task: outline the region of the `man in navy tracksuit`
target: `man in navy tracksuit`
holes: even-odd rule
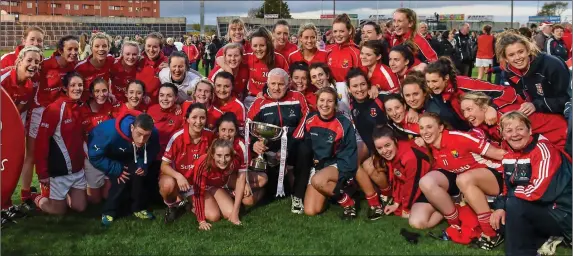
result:
[[[131,203],[131,210],[135,216],[141,219],[154,219],[153,215],[147,210],[148,193],[144,187],[145,179],[150,164],[155,159],[160,149],[158,133],[154,126],[153,120],[149,115],[129,110],[119,114],[116,119],[108,120],[98,125],[89,133],[88,142],[88,156],[92,165],[103,172],[110,178],[111,186],[108,197],[103,209],[102,218],[102,225],[109,226],[117,215],[117,211],[124,198],[130,195]]]

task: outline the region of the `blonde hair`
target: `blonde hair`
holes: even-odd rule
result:
[[[244,53],[244,49],[242,45],[238,43],[227,43],[223,48],[223,55],[227,55],[226,54],[229,49],[239,49],[240,51],[240,55],[243,55]]]
[[[41,33],[43,37],[45,35],[45,31],[41,28],[37,26],[30,26],[25,30],[23,34],[23,38],[26,39],[31,32],[36,31]]]
[[[100,32],[96,33],[94,33],[91,38],[89,42],[90,47],[94,48],[94,41],[97,39],[102,39],[107,41],[108,47],[108,51],[111,47],[112,38],[108,35],[104,33]],[[93,48],[92,50],[92,55],[93,53]]]
[[[531,122],[526,115],[518,111],[511,111],[507,113],[506,113],[501,117],[500,122],[500,126],[503,131],[505,124],[506,121],[513,120],[518,120],[524,123],[528,129],[529,130],[531,130],[532,124],[531,126]]]
[[[306,23],[301,26],[300,27],[297,34],[298,36],[298,38],[302,37],[302,34],[307,30],[313,30],[318,41],[320,35],[318,30],[316,26],[312,23]],[[302,44],[299,40],[298,45],[299,49],[302,49]]]
[[[512,31],[504,31],[497,36],[496,40],[495,49],[498,60],[501,61],[506,59],[506,48],[510,45],[517,43],[523,44],[531,57],[534,57],[538,55],[540,51],[539,51],[538,47],[524,36],[516,33]]]
[[[244,34],[244,41],[246,38],[247,33],[245,24],[241,19],[237,18],[235,19],[233,19],[228,23],[227,32],[226,36],[228,41],[231,42],[232,40],[230,37],[230,33],[229,28],[230,30],[231,25],[237,25],[243,28]]]
[[[491,97],[487,96],[485,93],[478,91],[472,91],[465,93],[460,99],[461,101],[466,100],[470,100],[474,102],[478,107],[490,106]]]
[[[139,43],[135,41],[125,41],[122,43],[121,52],[122,54],[123,52],[125,47],[128,46],[132,46],[137,48],[138,50],[138,56],[140,52],[139,49],[140,49],[139,47]]]
[[[213,82],[212,82],[207,78],[203,78],[199,81],[198,81],[194,88],[192,90],[191,95],[190,95],[193,100],[195,100],[195,94],[197,89],[199,85],[199,84],[203,83],[204,84],[209,85],[209,86],[211,90],[211,100],[213,99],[214,93],[214,86]]]
[[[327,86],[322,88],[321,88],[317,91],[315,93],[317,100],[318,101],[319,96],[324,93],[332,95],[335,100],[334,99],[335,107],[339,106],[338,105],[338,95],[337,90],[329,86]],[[316,101],[315,104],[317,103]]]
[[[35,46],[26,46],[20,51],[15,62],[16,63],[17,63],[23,60],[27,52],[35,52],[39,54],[40,56],[40,62],[43,58],[43,53],[41,49]]]

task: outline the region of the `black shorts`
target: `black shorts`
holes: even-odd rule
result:
[[[451,196],[457,196],[461,193],[460,192],[459,188],[457,187],[456,180],[457,174],[441,169],[436,170],[443,174],[447,178],[448,182],[448,189],[447,193]],[[423,193],[416,199],[415,203],[429,203],[429,202]]]
[[[492,168],[487,167],[489,168],[486,169],[490,170],[495,177],[497,181],[499,188],[499,192],[500,194],[504,191],[503,190],[504,181],[502,173]]]

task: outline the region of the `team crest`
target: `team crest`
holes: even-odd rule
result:
[[[541,83],[538,83],[534,86],[536,86],[537,93],[541,96],[545,95],[544,94],[543,90],[542,85]]]
[[[459,156],[459,154],[456,150],[452,150],[454,151],[451,151],[451,153],[454,158],[458,158]]]
[[[371,108],[370,113],[370,114],[372,117],[376,117],[377,116],[377,112],[375,108]]]
[[[348,68],[349,64],[349,61],[345,59],[344,61],[343,59],[342,67],[344,68]]]
[[[342,98],[342,94],[338,93],[338,100],[341,100]]]
[[[334,142],[334,138],[332,134],[330,134],[327,141],[325,142],[329,143],[333,143]]]
[[[400,177],[402,176],[401,172],[397,169],[393,169],[395,170],[393,172],[395,176]]]
[[[169,120],[168,124],[170,125],[174,125],[174,121],[173,120]]]

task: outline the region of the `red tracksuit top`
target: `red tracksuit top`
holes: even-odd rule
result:
[[[91,109],[89,101],[82,105],[82,112],[83,126],[86,133],[89,133],[91,130],[102,122],[113,118],[113,104],[107,101],[103,104],[97,112],[95,112]]]
[[[217,108],[212,105],[210,105],[207,109],[207,121],[205,125],[205,128],[211,131],[213,131],[215,127],[216,121],[224,114],[221,110]],[[186,101],[181,104],[182,114],[181,114],[184,119],[186,114],[187,113],[187,109],[194,103],[196,102],[192,101]]]
[[[244,40],[242,44],[243,48],[245,54],[250,53],[252,53],[252,49],[249,41]],[[216,57],[218,57],[223,56],[224,52],[224,47],[223,47],[217,51]]]
[[[418,146],[412,141],[398,141],[398,147],[397,152],[392,161],[386,161],[389,176],[392,189],[392,196],[395,202],[400,204],[395,213],[396,215],[400,216],[403,211],[410,212],[411,207],[417,198],[421,195],[421,191],[419,188],[419,182],[422,177],[431,170],[430,157],[427,149]]]
[[[416,32],[413,39],[413,43],[418,47],[419,52],[417,58],[422,62],[428,62],[426,63],[437,61],[438,57],[436,53],[430,45],[426,39]],[[391,48],[398,45],[402,44],[406,39],[410,38],[412,32],[408,32],[400,36],[393,34],[389,42]]]
[[[209,147],[213,139],[213,133],[207,130],[203,130],[201,134],[200,141],[196,144],[194,144],[189,134],[189,125],[185,124],[182,129],[178,130],[172,135],[167,144],[163,155],[162,160],[170,164],[174,170],[180,173],[189,179],[196,160],[202,155],[206,154]]]
[[[115,61],[115,59],[112,55],[108,55],[104,64],[101,68],[97,68],[92,65],[89,61],[93,58],[93,54],[84,60],[79,62],[75,67],[75,71],[79,73],[83,78],[84,86],[84,90],[81,99],[84,102],[88,100],[90,96],[90,92],[89,89],[92,81],[99,77],[101,77],[108,81],[110,80],[110,73],[113,65]]]
[[[433,168],[440,169],[458,174],[472,169],[481,168],[487,168],[494,169],[500,172],[503,170],[500,162],[496,160],[492,160],[485,158],[485,154],[490,146],[490,143],[486,140],[485,136],[482,132],[475,130],[468,132],[443,130],[439,149],[430,144],[430,146],[434,160]]]
[[[84,137],[82,113],[80,102],[70,100],[67,96],[62,96],[53,103],[48,105],[44,111],[35,142],[35,156],[36,172],[39,179],[44,179],[50,177],[55,177],[67,175],[83,170],[85,157],[83,147]]]
[[[192,63],[196,62],[199,57],[199,52],[197,48],[194,44],[190,44],[192,45],[184,45],[182,48],[182,52],[184,52],[188,57],[190,63]]]
[[[181,129],[185,122],[184,117],[175,114],[177,106],[175,105],[168,109],[163,109],[158,103],[148,108],[147,113],[153,118],[155,127],[158,131],[159,136],[160,150],[158,156],[158,161],[163,156],[164,152],[169,141],[173,134],[177,131]]]
[[[275,52],[276,52],[282,55],[286,58],[289,64],[292,62],[288,61],[288,58],[292,53],[297,51],[298,49],[297,45],[287,42],[284,48],[280,50],[279,50],[275,48]]]
[[[531,122],[532,127],[532,132],[534,133],[543,135],[551,143],[559,147],[565,147],[567,136],[567,123],[561,114],[544,113],[540,112],[535,112],[528,117]],[[512,104],[512,105],[505,107],[500,111],[498,111],[498,121],[495,125],[491,126],[484,123],[477,127],[482,130],[492,139],[499,142],[502,142],[501,128],[499,122],[503,114],[511,111],[515,111],[520,108],[520,104]]]
[[[300,62],[306,62],[309,66],[313,63],[327,63],[327,52],[323,50],[317,49],[313,57],[310,61],[307,61],[304,57],[302,53],[302,50],[299,49],[289,54],[288,57],[288,63],[293,64],[291,63]]]
[[[368,78],[372,86],[378,87],[380,91],[386,94],[393,93],[399,93],[400,89],[400,82],[396,74],[394,74],[390,68],[382,63],[378,63],[375,67],[371,77]],[[368,74],[368,67],[360,67],[366,73],[364,74]]]
[[[126,111],[130,111],[127,106],[127,103],[121,102],[119,102],[112,106],[112,115],[115,119],[116,118],[124,112]],[[139,103],[139,104],[134,110],[144,113],[147,112],[148,106],[142,102]]]
[[[14,66],[18,56],[20,52],[24,47],[24,45],[20,45],[16,47],[14,51],[10,52],[5,54],[0,57],[0,69],[3,69]]]
[[[252,96],[256,96],[262,90],[265,85],[267,81],[269,69],[266,64],[263,60],[259,60],[253,53],[248,53],[243,56],[243,63],[246,63],[249,69],[249,78],[247,86],[248,94]],[[275,68],[281,68],[287,72],[288,72],[289,68],[288,63],[285,57],[280,54],[275,52]]]
[[[52,56],[46,59],[41,63],[39,75],[37,77],[39,84],[34,97],[35,103],[35,107],[45,107],[58,99],[61,95],[60,93],[63,87],[62,78],[69,72],[74,71],[77,62],[69,63],[63,68],[58,64],[57,59],[61,56],[56,50]],[[84,90],[89,90],[88,88],[84,83]]]
[[[332,74],[336,82],[344,82],[347,73],[350,68],[357,67],[361,67],[360,51],[356,45],[352,42],[348,42],[343,44],[336,44],[327,54],[327,63],[331,70],[333,74]]]
[[[308,88],[303,92],[301,92],[304,96],[307,103],[309,109],[309,113],[312,112],[317,111],[316,103],[317,101],[317,96],[314,91]]]
[[[479,91],[483,92],[492,98],[492,102],[495,109],[501,109],[518,101],[516,92],[514,88],[510,86],[504,86],[492,84],[487,82],[463,76],[456,75],[457,89],[454,88],[452,83],[450,82],[441,94],[442,98],[445,102],[449,102],[460,118],[465,119],[461,110],[460,99],[463,96],[464,92],[471,91]]]
[[[25,105],[32,100],[33,96],[33,84],[31,79],[27,79],[24,85],[18,85],[17,78],[17,72],[15,68],[7,68],[0,71],[0,83],[2,88],[4,88],[13,101],[16,106],[21,107],[18,105]]]
[[[236,156],[237,159],[239,164],[238,167],[238,171],[240,172],[247,171],[247,166],[249,162],[249,152],[247,146],[244,141],[244,139],[236,136],[233,142],[233,149],[235,150]]]
[[[232,95],[240,99],[244,99],[246,92],[247,84],[249,81],[249,69],[246,64],[242,63],[238,68],[237,74],[233,74],[234,82],[232,91]],[[211,71],[208,78],[213,82],[215,77],[219,72],[223,71],[220,66],[216,66]]]
[[[231,112],[235,114],[239,123],[240,128],[245,126],[246,114],[246,110],[242,102],[237,99],[238,98],[232,97],[228,101],[228,102],[223,105],[217,100],[214,101],[214,107],[218,109],[221,113]]]
[[[196,160],[196,161],[190,175],[187,176],[192,178],[192,183],[194,192],[193,199],[197,221],[201,222],[205,221],[205,193],[208,187],[216,187],[220,188],[226,185],[229,179],[230,175],[237,172],[238,166],[239,164],[237,159],[232,160],[227,168],[223,170],[218,168],[214,162],[210,163],[212,167],[208,170],[207,165],[207,153]]]
[[[117,102],[126,102],[127,98],[126,99],[127,87],[129,83],[136,79],[137,67],[133,67],[129,70],[127,70],[122,63],[123,61],[122,57],[120,57],[115,59],[110,72],[111,85],[110,90],[111,88],[111,93],[116,97]]]
[[[138,68],[136,74],[136,79],[141,81],[145,84],[146,95],[150,97],[150,105],[157,104],[158,102],[158,97],[159,89],[161,85],[158,75],[161,69],[159,69],[159,65],[164,62],[168,62],[167,57],[160,51],[159,56],[156,60],[150,60],[144,52],[138,64]]]
[[[392,122],[390,118],[392,128],[399,133],[400,133],[406,136],[409,140],[414,138],[415,137],[419,137],[420,130],[419,129],[419,125],[416,123],[411,123],[407,122],[406,118],[404,116],[404,119],[399,123]]]

